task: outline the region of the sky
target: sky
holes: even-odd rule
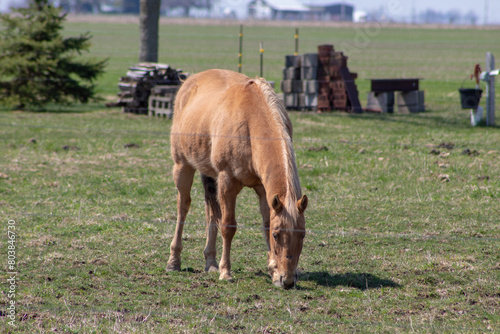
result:
[[[483,25],[484,21],[485,7],[487,6],[488,9],[487,22],[491,24],[493,23],[500,24],[500,0],[413,0],[351,0],[353,1],[345,1],[355,6],[355,10],[361,10],[366,11],[383,7],[388,10],[392,9],[396,18],[401,17],[411,18],[413,8],[417,14],[430,8],[437,11],[446,12],[453,9],[459,10],[462,15],[470,11],[474,11],[479,18],[478,23]],[[325,0],[304,0],[305,3],[325,3]]]
[[[487,11],[487,24],[500,24],[500,0],[348,0],[344,2],[354,5],[356,11],[368,11],[383,8],[391,16],[398,20],[405,19],[410,20],[413,9],[416,14],[430,8],[437,11],[446,12],[453,9],[459,10],[461,14],[465,14],[471,10],[475,12],[479,19],[477,24],[483,24],[485,21],[485,14]],[[216,0],[221,7],[224,6],[233,8],[237,11],[239,18],[246,14],[246,5],[250,0]],[[299,0],[305,4],[312,5],[342,2],[342,0]],[[20,0],[0,0],[0,11],[4,11],[8,8],[10,4],[22,2]]]
[[[485,8],[487,5],[488,11],[487,22],[490,24],[500,24],[500,0],[344,0],[298,0],[306,5],[328,4],[342,2],[350,4],[354,6],[355,11],[368,11],[383,8],[398,21],[405,17],[409,21],[412,15],[413,7],[417,14],[430,8],[437,11],[446,12],[453,9],[458,9],[463,16],[465,14],[471,10],[475,12],[479,19],[477,24],[484,24]],[[244,7],[248,0],[220,0],[219,2],[233,5],[239,3]]]

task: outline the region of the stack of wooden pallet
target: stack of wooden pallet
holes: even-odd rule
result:
[[[284,96],[285,105],[288,109],[311,110],[325,111],[330,110],[340,110],[356,112],[362,112],[358,96],[358,92],[354,81],[357,77],[357,73],[350,73],[347,67],[347,57],[341,52],[334,52],[333,45],[320,45],[318,48],[318,53],[305,54],[300,56],[286,56],[285,61],[286,65],[281,86]]]
[[[143,114],[158,115],[162,114],[171,115],[175,95],[181,84],[182,80],[186,79],[187,75],[180,70],[176,70],[165,64],[151,63],[142,63],[130,67],[126,75],[120,78],[118,86],[120,90],[118,102],[113,105],[122,107],[124,112]]]

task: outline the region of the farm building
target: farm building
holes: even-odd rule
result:
[[[343,2],[319,5],[305,5],[295,0],[251,0],[248,5],[248,14],[250,18],[257,19],[282,20],[313,20],[336,21],[353,21],[354,6]]]
[[[115,13],[138,14],[140,11],[140,0],[121,0],[117,5],[114,0],[49,0],[53,5],[62,7],[65,12],[72,13],[87,13],[91,14],[104,13]]]
[[[354,6],[343,2],[341,3],[334,3],[326,5],[316,6],[309,6],[314,18],[327,21],[353,21]]]
[[[306,6],[296,0],[251,0],[248,5],[248,14],[250,18],[258,19],[281,20],[301,20],[306,19],[310,11]]]

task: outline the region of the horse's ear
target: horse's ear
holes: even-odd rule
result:
[[[272,207],[278,215],[282,210],[283,208],[283,205],[279,198],[280,197],[276,194],[273,198],[272,203]]]
[[[306,209],[308,205],[308,197],[305,195],[303,195],[301,199],[297,201],[297,207],[300,213],[303,213]]]

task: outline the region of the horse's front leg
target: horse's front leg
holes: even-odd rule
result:
[[[262,224],[263,232],[264,237],[266,242],[268,253],[268,272],[273,279],[276,273],[277,264],[271,256],[270,253],[270,209],[267,200],[266,193],[265,189],[263,185],[260,185],[253,188],[259,197],[260,210],[263,220]]]
[[[270,221],[270,209],[268,204],[267,201],[265,189],[263,185],[259,185],[259,186],[254,187],[254,189],[257,194],[259,198],[260,212],[263,220],[262,223],[263,233],[266,243],[268,251],[269,253],[270,249],[269,231]]]
[[[243,186],[228,173],[226,172],[220,172],[218,179],[218,194],[222,217],[220,225],[220,229],[223,240],[223,247],[222,254],[219,266],[220,276],[220,280],[232,280],[230,257],[231,243],[236,231],[235,209],[236,203],[236,198]]]

